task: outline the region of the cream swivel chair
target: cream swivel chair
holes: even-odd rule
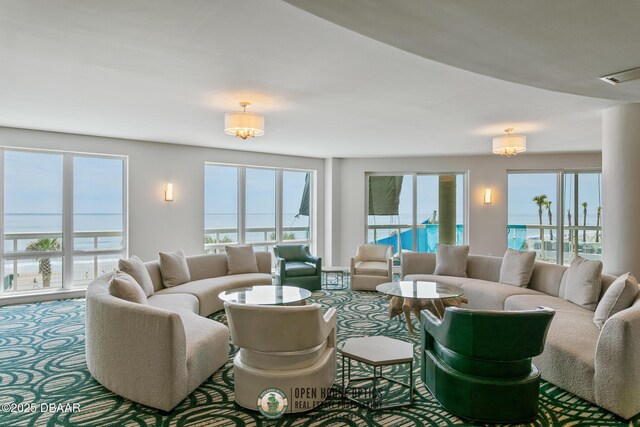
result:
[[[364,244],[359,246],[355,257],[351,259],[351,265],[350,269],[351,277],[351,290],[365,290],[374,291],[379,284],[392,281],[393,246],[388,245]]]
[[[321,306],[315,304],[300,306],[266,306],[225,303],[225,309],[232,342],[240,348],[234,359],[234,391],[236,403],[244,408],[256,410],[259,396],[264,391],[270,388],[278,388],[287,395],[288,402],[287,413],[304,412],[317,406],[327,397],[336,377],[336,311],[333,307],[323,314]]]

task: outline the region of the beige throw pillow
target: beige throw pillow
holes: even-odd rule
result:
[[[635,277],[630,273],[626,273],[615,280],[606,291],[596,308],[593,320],[597,327],[601,329],[608,318],[619,312],[628,308],[633,304],[639,292],[638,283]]]
[[[435,275],[443,275],[459,277],[467,277],[466,271],[467,267],[467,259],[469,251],[469,246],[438,245],[436,248],[436,264],[434,272]]]
[[[130,275],[142,288],[147,297],[154,295],[154,285],[147,269],[141,259],[136,256],[133,256],[128,259],[120,259],[118,263],[118,269]]]
[[[180,249],[179,251],[169,253],[163,252],[159,252],[159,261],[164,287],[173,287],[190,281],[190,274],[184,251]]]
[[[532,276],[536,254],[532,251],[520,251],[511,249],[507,249],[502,262],[500,273],[499,282],[520,287],[527,287]]]
[[[228,268],[228,274],[231,275],[249,273],[258,273],[258,268],[255,253],[252,246],[246,245],[236,245],[234,246],[225,246]]]
[[[601,283],[602,261],[587,260],[578,256],[572,262],[567,272],[567,276],[564,299],[590,310],[595,310],[599,298],[601,287]]]
[[[112,277],[109,286],[109,293],[114,296],[121,299],[135,303],[142,304],[148,304],[147,298],[142,288],[133,277],[126,273],[121,271],[116,271]]]

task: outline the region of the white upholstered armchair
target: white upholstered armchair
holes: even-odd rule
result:
[[[234,359],[234,391],[236,403],[248,409],[256,410],[258,398],[263,391],[270,388],[277,388],[287,394],[288,402],[287,414],[307,411],[320,404],[326,397],[336,378],[336,311],[333,307],[323,314],[321,306],[315,304],[300,306],[266,306],[225,303],[225,307],[232,343],[240,348]]]
[[[375,290],[376,286],[383,283],[392,281],[393,246],[387,245],[364,244],[359,246],[355,257],[351,259],[351,265],[350,269],[351,277],[351,290]]]

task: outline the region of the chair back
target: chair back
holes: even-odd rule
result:
[[[268,306],[225,303],[225,310],[231,337],[233,344],[247,350],[266,353],[271,352],[293,352],[313,348],[323,343],[328,337],[329,332],[324,326],[323,312],[320,305],[313,304],[302,306]]]
[[[515,361],[533,357],[542,353],[549,326],[555,313],[553,309],[541,308],[535,310],[511,311],[472,310],[453,307],[448,307],[441,323],[440,332],[434,338],[438,343],[462,356],[471,358],[498,361]]]
[[[362,245],[358,246],[356,254],[356,259],[363,261],[378,261],[385,262],[393,256],[393,246],[389,245],[367,244]]]
[[[276,245],[273,247],[274,255],[278,258],[282,258],[286,261],[296,261],[305,262],[310,255],[309,244],[282,244],[280,245]]]

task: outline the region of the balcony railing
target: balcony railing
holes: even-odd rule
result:
[[[47,258],[53,261],[52,281],[51,288],[62,288],[62,259],[64,255],[64,250],[54,251],[29,251],[25,249],[29,243],[43,239],[58,239],[64,245],[61,232],[29,232],[27,233],[5,233],[4,238],[4,249],[2,257],[4,275],[3,280],[3,286],[0,292],[7,292],[37,289],[45,286],[44,279],[39,272],[38,260]],[[73,286],[83,286],[102,273],[117,268],[117,260],[125,251],[122,240],[124,232],[117,230],[100,230],[98,231],[81,231],[73,233],[74,246],[73,255]],[[118,239],[118,245],[107,245],[104,239]],[[104,259],[109,255],[114,255],[114,262]],[[82,258],[90,258],[86,263]]]
[[[205,228],[204,232],[205,240],[208,236],[213,242],[204,242],[205,252],[219,252],[227,245],[237,243],[237,239],[229,239],[229,241],[224,241],[226,237],[233,235],[237,236],[239,231],[237,227],[221,227],[217,228]],[[261,234],[263,239],[256,239],[244,243],[256,247],[264,246],[268,247],[276,244],[276,239],[270,238],[276,231],[275,227],[247,227],[245,230],[246,235],[251,235]],[[297,226],[284,228],[282,233],[295,233],[296,237],[300,231],[303,235],[302,238],[298,238],[289,240],[284,240],[288,243],[303,243],[310,242],[310,226]]]

